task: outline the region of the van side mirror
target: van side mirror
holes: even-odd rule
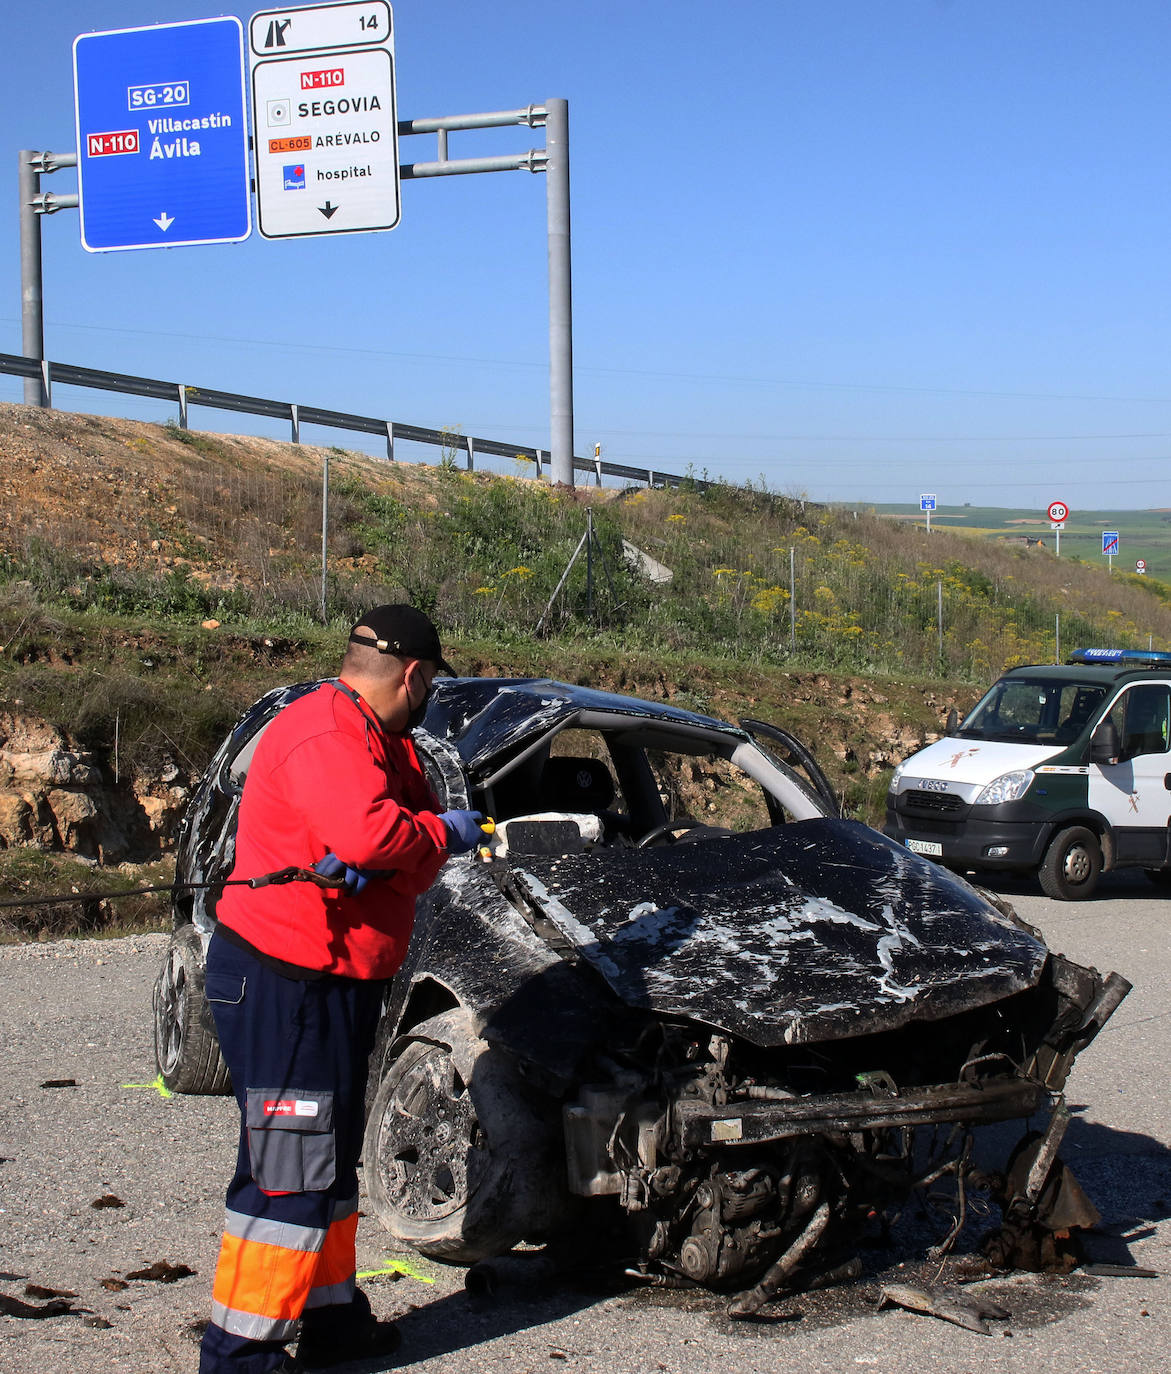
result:
[[[1122,751],[1121,742],[1118,730],[1113,720],[1107,716],[1096,728],[1091,738],[1089,753],[1090,763],[1109,764],[1119,761]]]
[[[954,707],[949,710],[946,720],[945,729],[945,736],[951,736],[955,734],[959,724],[959,718],[956,710]]]

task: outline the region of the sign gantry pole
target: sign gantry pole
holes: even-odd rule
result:
[[[551,481],[572,487],[574,483],[573,383],[572,362],[572,317],[568,101],[564,99],[547,99],[546,105],[547,194],[549,289],[551,469]]]
[[[22,351],[25,356],[44,361],[44,345],[42,275],[42,247],[40,221],[34,203],[40,188],[40,175],[37,164],[38,156],[33,150],[21,150],[18,156],[18,197],[20,216],[21,291],[22,303]],[[46,401],[42,377],[26,378],[23,383],[24,404],[45,407]]]
[[[76,208],[78,201],[75,195],[58,196],[40,191],[40,175],[76,165],[76,155],[25,150],[18,153],[18,200],[20,216],[21,293],[22,301],[22,350],[24,355],[41,363],[41,376],[24,379],[24,404],[46,407],[50,402],[44,374],[44,344],[41,215],[65,208]]]

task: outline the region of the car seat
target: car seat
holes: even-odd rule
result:
[[[541,807],[548,811],[596,814],[603,822],[606,843],[621,842],[633,834],[630,818],[611,809],[616,797],[616,789],[612,773],[603,761],[590,757],[555,756],[548,759],[543,770],[538,794]]]
[[[557,756],[549,758],[542,771],[539,793],[542,810],[601,813],[611,805],[615,796],[614,781],[607,767],[601,761],[586,757]]]

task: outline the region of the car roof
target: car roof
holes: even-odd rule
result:
[[[611,716],[616,725],[621,718],[646,726],[661,725],[710,734],[717,733],[742,741],[750,738],[744,730],[717,719],[674,706],[547,679],[513,678],[437,678],[426,718],[427,732],[452,742],[468,766],[473,768],[534,738],[567,726],[583,716],[583,724],[604,728],[608,722],[597,718]]]
[[[1072,663],[1063,665],[1026,665],[1013,668],[1003,675],[1007,678],[1022,677],[1033,679],[1086,683],[1099,683],[1106,686],[1125,680],[1166,680],[1171,673],[1171,668],[1136,667],[1132,664],[1094,664]]]

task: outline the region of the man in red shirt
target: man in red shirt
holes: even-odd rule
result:
[[[292,866],[312,869],[337,886],[225,887],[208,953],[206,990],[242,1117],[237,1166],[228,1190],[226,1223],[213,1289],[213,1311],[201,1348],[200,1374],[268,1374],[384,1354],[398,1343],[394,1325],[377,1322],[355,1281],[357,1185],[368,1064],[387,982],[404,960],[416,901],[451,855],[470,852],[480,836],[478,811],[439,811],[408,735],[421,720],[436,672],[450,672],[431,620],[410,606],[388,605],[374,608],[353,628],[340,676],[288,705],[264,728],[242,793],[232,878],[247,878]],[[301,1322],[296,1362],[285,1349]]]

